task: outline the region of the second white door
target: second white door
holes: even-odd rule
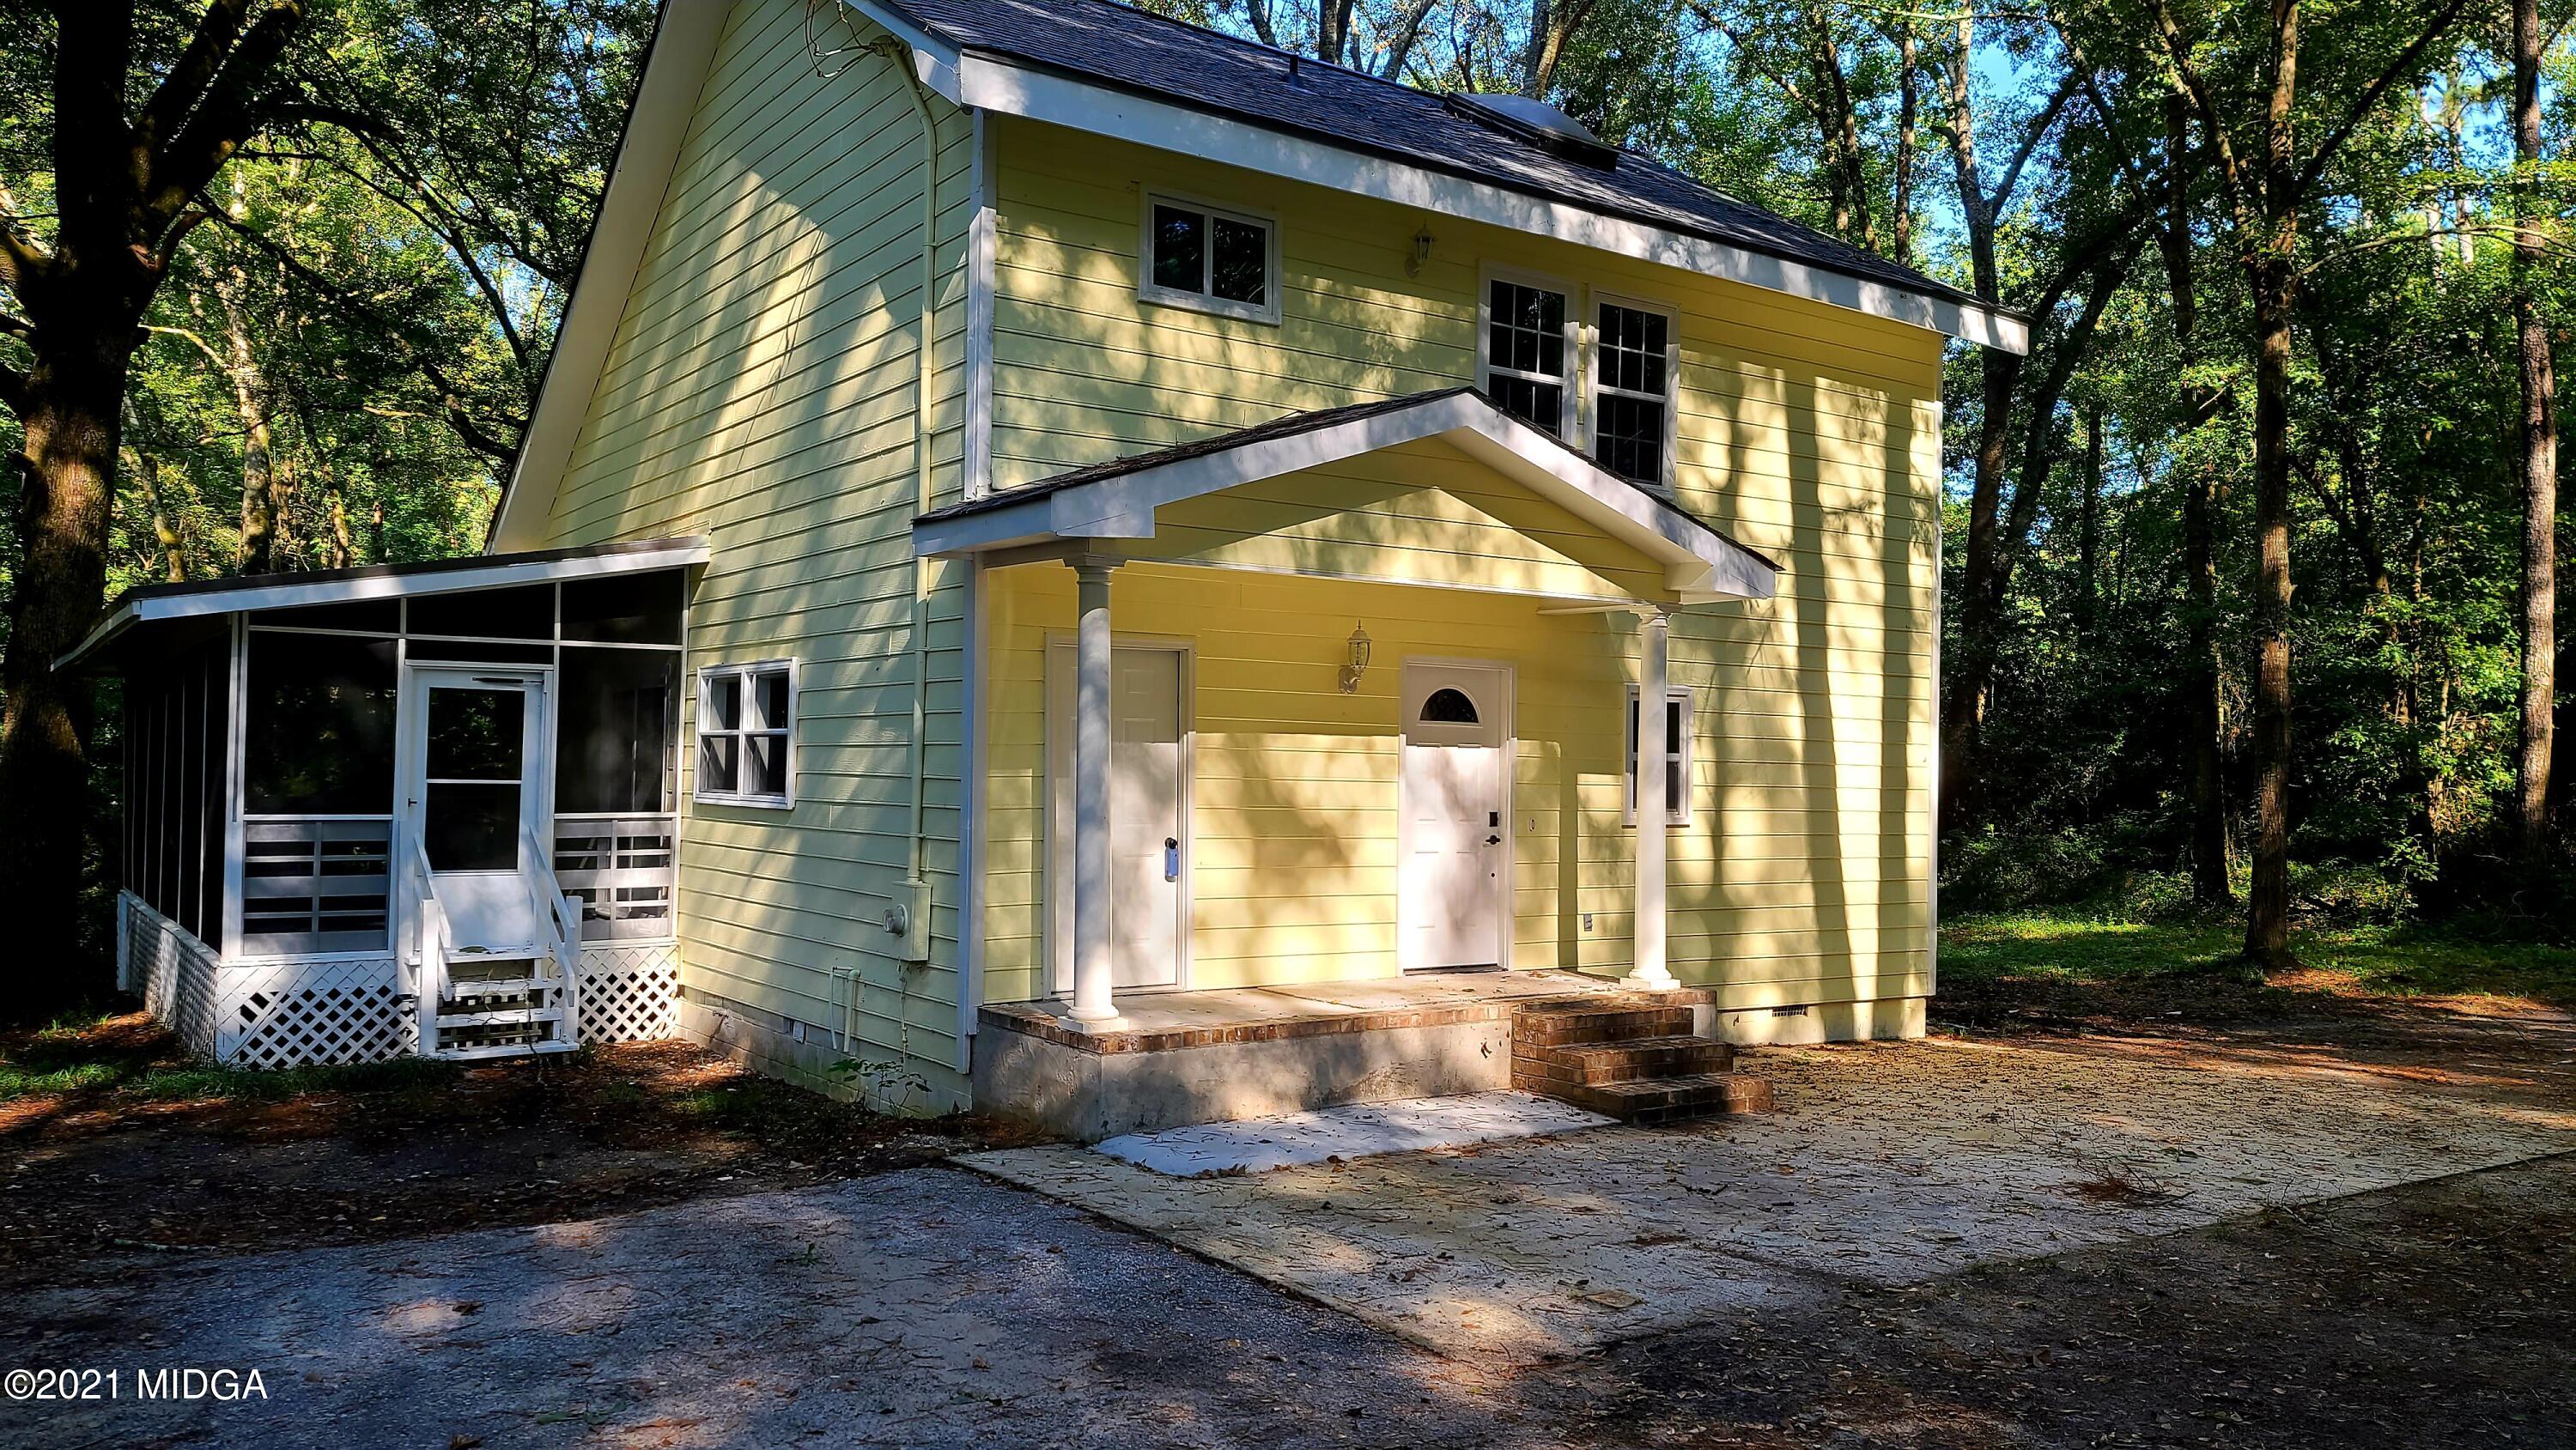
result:
[[[1400,785],[1403,820],[1399,884],[1400,964],[1405,971],[1504,965],[1503,890],[1509,861],[1506,786],[1510,673],[1503,667],[1408,664],[1401,693],[1405,713]]]
[[[1113,982],[1118,989],[1177,986],[1185,937],[1186,772],[1183,652],[1173,648],[1120,646],[1113,652],[1110,863]],[[1049,650],[1048,742],[1050,762],[1049,898],[1054,991],[1071,990],[1074,651],[1068,641]]]

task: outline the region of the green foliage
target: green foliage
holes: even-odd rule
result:
[[[2165,924],[2097,919],[2078,913],[2014,913],[1954,918],[1942,928],[1943,991],[1976,999],[2008,980],[2067,989],[2104,988],[2190,993],[2229,980],[2239,971],[2239,932],[2230,925]],[[2294,943],[2303,964],[2344,990],[2388,997],[2481,994],[2523,998],[2560,1006],[2576,1005],[2576,949],[2499,930],[2493,923],[2474,921],[2444,926],[2365,925],[2301,932]],[[2256,1005],[2287,1007],[2289,994],[2255,985]]]

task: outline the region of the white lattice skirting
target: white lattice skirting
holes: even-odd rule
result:
[[[411,975],[394,956],[227,964],[205,944],[131,894],[121,895],[119,979],[197,1055],[249,1068],[367,1063],[417,1052],[418,1015]],[[588,946],[579,953],[576,1040],[587,1043],[657,1040],[677,1034],[678,949],[673,944]]]
[[[393,956],[370,959],[257,963],[223,968],[217,1060],[255,1068],[353,1064],[386,1060],[417,1051],[417,1006],[404,970]]]
[[[586,947],[580,952],[576,1040],[587,1043],[657,1040],[676,1035],[678,1028],[678,948],[672,944],[654,945],[603,945]]]
[[[147,1011],[174,1031],[193,1053],[207,1057],[217,1053],[217,999],[220,958],[215,950],[129,893],[120,893],[119,982],[125,989],[142,995]]]

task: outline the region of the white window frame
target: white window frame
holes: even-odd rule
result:
[[[692,734],[689,748],[691,792],[695,802],[764,809],[789,809],[796,801],[798,779],[796,726],[802,712],[799,660],[790,657],[702,666],[697,672]],[[701,764],[702,740],[710,734],[747,738],[763,735],[779,735],[785,744],[783,793],[769,794],[739,790],[709,790],[704,785]],[[764,722],[756,726],[748,723],[757,703],[756,676],[784,670],[788,690],[787,721],[783,727]],[[711,729],[708,714],[710,681],[728,677],[739,679],[745,724],[732,729]],[[748,768],[749,751],[738,747],[736,761],[738,785]]]
[[[1599,312],[1604,305],[1661,316],[1666,323],[1664,412],[1660,476],[1643,483],[1669,492],[1675,479],[1680,366],[1680,313],[1671,305],[1604,289],[1588,289],[1582,316],[1583,358],[1582,448],[1586,456],[1598,462],[1599,414],[1598,395],[1603,392],[1645,400],[1649,395],[1631,389],[1605,388],[1599,379],[1603,350],[1599,334]]]
[[[1180,193],[1142,188],[1137,259],[1137,291],[1141,302],[1277,325],[1282,320],[1281,229],[1277,215]],[[1265,236],[1265,305],[1258,306],[1216,296],[1212,290],[1215,260],[1214,221],[1220,218],[1262,228]],[[1202,252],[1202,287],[1194,292],[1162,286],[1154,280],[1154,213],[1158,204],[1195,212],[1209,219]]]
[[[1555,435],[1570,445],[1582,448],[1583,396],[1589,368],[1583,345],[1586,292],[1560,277],[1490,263],[1479,270],[1476,315],[1476,386],[1488,398],[1493,397],[1492,378],[1501,376],[1537,382],[1554,382],[1560,389],[1560,419]],[[1497,281],[1556,293],[1564,299],[1564,327],[1563,354],[1567,371],[1559,377],[1494,366],[1490,356],[1493,286]]]
[[[1667,824],[1681,826],[1692,824],[1695,702],[1695,688],[1675,685],[1667,688],[1667,700],[1680,705],[1680,731],[1666,742],[1669,761],[1677,762],[1680,788],[1675,799],[1667,801]],[[1623,796],[1622,813],[1624,824],[1633,828],[1637,823],[1637,763],[1629,722],[1636,719],[1641,686],[1631,681],[1624,689],[1622,725]]]

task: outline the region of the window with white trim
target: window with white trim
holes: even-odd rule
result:
[[[1280,319],[1277,226],[1273,219],[1183,199],[1149,194],[1146,201],[1139,290],[1143,300],[1275,323]]]
[[[1481,367],[1484,391],[1504,411],[1561,438],[1569,435],[1575,393],[1567,293],[1542,285],[1499,276],[1488,278],[1483,330]]]
[[[1693,695],[1689,687],[1673,687],[1667,694],[1665,755],[1667,816],[1669,824],[1686,825],[1691,822],[1691,778]],[[1632,827],[1637,822],[1637,753],[1639,736],[1638,685],[1628,685],[1623,712],[1625,720],[1623,820]]]
[[[1634,482],[1660,487],[1666,482],[1673,407],[1672,320],[1661,311],[1618,302],[1596,302],[1593,374],[1593,456],[1603,469]]]
[[[794,718],[798,696],[796,663],[793,659],[706,667],[699,672],[695,796],[699,802],[782,808],[794,801]]]

